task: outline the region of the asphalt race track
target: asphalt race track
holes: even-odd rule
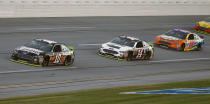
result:
[[[97,17],[65,18],[36,18],[0,19],[0,98],[33,95],[58,92],[77,90],[100,88],[106,88],[120,86],[140,85],[161,83],[210,78],[210,36],[199,34],[205,37],[205,48],[201,51],[179,52],[174,50],[155,47],[155,55],[153,59],[149,61],[133,61],[131,62],[114,60],[98,56],[97,54],[97,50],[100,44],[108,41],[117,36],[125,34],[137,37],[148,42],[154,42],[156,36],[165,32],[170,29],[179,28],[194,31],[193,27],[196,22],[209,16],[162,16],[154,17],[156,16],[148,17],[144,16],[142,17]],[[9,53],[16,47],[24,44],[36,38],[44,38],[74,46],[76,50],[76,59],[74,65],[70,66],[61,66],[39,67],[29,66],[8,61],[10,57]]]

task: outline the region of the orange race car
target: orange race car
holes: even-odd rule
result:
[[[203,37],[185,30],[179,29],[173,29],[175,30],[171,30],[161,35],[157,36],[155,43],[158,45],[162,46],[166,46],[172,48],[174,48],[181,51],[199,50],[201,50],[204,46],[204,41]]]

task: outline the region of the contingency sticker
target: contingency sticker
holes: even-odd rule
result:
[[[124,92],[120,94],[210,94],[210,87],[206,87],[204,88],[187,88],[173,89],[158,90],[146,91],[132,92]]]

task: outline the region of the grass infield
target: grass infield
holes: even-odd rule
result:
[[[98,89],[90,90],[76,91],[68,92],[52,94],[34,96],[30,96],[13,98],[0,99],[0,104],[210,104],[210,94],[189,94],[167,95],[163,95],[147,94],[149,95],[134,94],[128,95],[130,94],[120,94],[118,93],[125,92],[132,92],[136,91],[155,90],[165,89],[182,88],[195,88],[206,87],[210,87],[210,79],[204,79],[206,80],[187,81],[183,82],[169,83],[162,84],[148,85],[141,86],[119,87],[114,88]]]

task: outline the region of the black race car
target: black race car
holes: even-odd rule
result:
[[[30,42],[22,46],[15,48],[12,53],[11,58],[12,60],[17,61],[21,61],[22,63],[22,60],[31,64],[46,66],[47,66],[50,64],[59,64],[68,65],[73,64],[74,60],[74,51],[73,47],[66,46],[66,45],[62,43],[58,43],[54,41],[43,39],[35,39]]]

